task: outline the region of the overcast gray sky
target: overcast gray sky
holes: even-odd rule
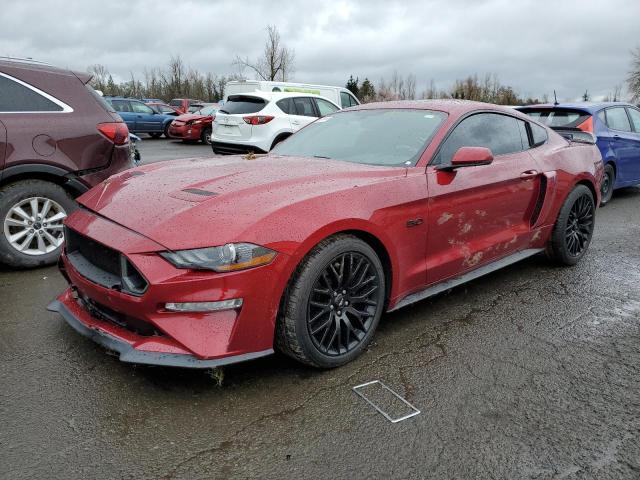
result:
[[[82,71],[95,62],[105,65],[116,78],[128,78],[130,71],[140,76],[144,67],[166,66],[170,55],[181,55],[186,64],[202,71],[224,74],[236,72],[231,63],[236,54],[255,59],[263,48],[267,24],[277,25],[284,43],[295,50],[296,60],[295,82],[344,85],[350,74],[378,82],[381,77],[389,78],[395,70],[404,75],[416,74],[419,93],[433,78],[438,88],[448,88],[454,80],[472,73],[496,73],[503,84],[511,85],[523,96],[541,96],[557,90],[559,100],[578,99],[587,88],[594,100],[611,92],[616,85],[624,83],[630,64],[630,48],[640,45],[640,0],[507,0],[303,1],[108,0],[14,1],[4,0],[2,7],[2,26],[0,30],[0,55],[30,57]]]

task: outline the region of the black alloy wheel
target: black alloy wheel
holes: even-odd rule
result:
[[[586,249],[593,233],[594,217],[594,208],[593,201],[586,194],[579,197],[573,205],[570,211],[565,232],[565,240],[568,252],[573,256],[578,257],[582,255]]]
[[[338,256],[327,265],[315,282],[308,304],[307,315],[307,326],[313,343],[318,350],[327,355],[336,356],[348,353],[359,346],[371,328],[376,313],[381,307],[377,292],[381,287],[379,275],[370,260],[362,254],[355,252],[346,252]]]

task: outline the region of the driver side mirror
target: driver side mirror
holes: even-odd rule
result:
[[[450,171],[459,168],[486,165],[491,164],[494,159],[493,155],[490,149],[483,147],[461,147],[454,154],[450,164],[446,165],[441,165],[436,168],[439,170],[446,170]]]

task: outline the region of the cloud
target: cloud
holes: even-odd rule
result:
[[[83,71],[91,64],[102,63],[119,79],[141,76],[144,68],[165,67],[171,55],[181,55],[186,64],[201,71],[222,74],[235,72],[231,61],[238,55],[256,58],[262,51],[268,23],[277,26],[285,43],[296,51],[295,81],[343,85],[351,74],[377,82],[382,77],[389,77],[395,72],[417,75],[419,92],[433,79],[438,88],[447,88],[456,79],[471,74],[496,73],[503,83],[511,85],[524,96],[541,96],[557,89],[560,100],[577,99],[587,89],[594,98],[605,95],[624,82],[630,63],[629,51],[640,41],[637,32],[640,4],[637,0],[612,0],[608,2],[533,0],[511,1],[507,0],[353,1],[303,3],[296,0],[260,2],[185,0],[124,1],[67,0],[63,1],[11,2],[3,6],[3,27],[0,31],[0,54],[29,57]]]

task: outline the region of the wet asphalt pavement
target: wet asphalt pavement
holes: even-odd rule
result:
[[[375,342],[365,354],[347,366],[331,371],[312,370],[278,355],[225,369],[221,387],[207,372],[136,366],[122,363],[66,325],[57,315],[44,311],[46,306],[66,285],[54,267],[23,272],[0,271],[0,479],[215,479],[238,478],[640,479],[640,188],[618,192],[610,205],[598,211],[596,233],[588,255],[574,268],[554,268],[540,255],[439,296],[383,317]],[[419,415],[393,425],[352,392],[353,386],[375,379],[385,382],[422,411]],[[144,140],[143,158],[148,162],[157,150],[210,154],[209,147]]]

